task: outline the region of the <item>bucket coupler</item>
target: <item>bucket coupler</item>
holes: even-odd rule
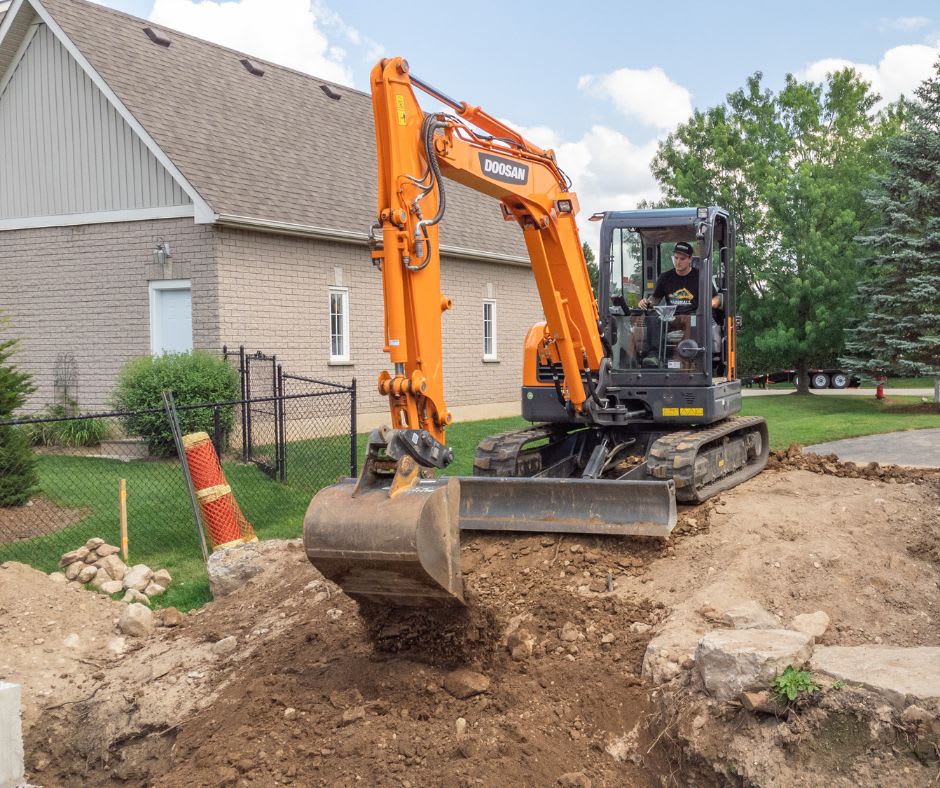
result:
[[[460,566],[458,512],[461,485],[455,477],[436,479],[430,465],[442,467],[451,459],[450,451],[422,430],[391,430],[384,428],[371,432],[363,468],[358,480],[348,479],[319,491],[310,503],[304,521],[304,546],[308,559],[325,576],[353,598],[393,606],[432,606],[464,603]]]

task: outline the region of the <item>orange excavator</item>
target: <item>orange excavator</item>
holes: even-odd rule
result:
[[[552,151],[541,149],[480,108],[453,99],[412,74],[404,58],[382,59],[370,73],[378,163],[378,214],[372,229],[372,263],[382,271],[386,347],[394,371],[379,374],[378,389],[389,400],[391,425],[372,432],[360,476],[321,490],[312,500],[304,521],[304,542],[308,560],[352,597],[392,606],[464,603],[459,553],[460,529],[532,531],[666,537],[676,524],[677,503],[697,503],[760,472],[768,458],[767,428],[763,419],[735,417],[741,406],[741,383],[735,376],[734,221],[718,207],[608,212],[591,217],[601,223],[599,296],[595,299],[576,224],[579,202]],[[546,320],[530,328],[525,343],[521,413],[533,426],[487,438],[478,446],[472,477],[437,477],[454,458],[444,436],[453,419],[444,401],[442,318],[452,301],[441,293],[438,225],[446,211],[445,177],[495,198],[505,219],[520,225]],[[657,285],[678,248],[696,253],[678,288],[665,295]],[[416,87],[452,109],[454,113],[424,114],[415,96]]]

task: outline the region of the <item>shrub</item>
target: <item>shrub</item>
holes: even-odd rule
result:
[[[34,456],[29,446],[26,436],[21,429],[0,426],[0,506],[23,505],[28,501],[38,481]],[[18,347],[18,340],[0,336],[0,421],[11,419],[15,410],[22,406],[33,389],[30,375],[19,370],[11,360]],[[4,329],[8,324],[0,318],[0,329]]]
[[[103,419],[85,418],[25,425],[24,430],[31,445],[70,447],[95,446],[108,436],[108,425]],[[80,415],[64,405],[49,406],[40,416],[47,418],[62,418]]]
[[[125,416],[121,420],[126,432],[146,439],[150,453],[156,456],[170,456],[176,452],[170,428],[163,410],[162,392],[167,389],[171,390],[178,405],[234,400],[238,398],[239,388],[238,374],[228,362],[203,351],[194,351],[189,353],[142,357],[128,362],[121,371],[111,400],[115,408],[124,411],[137,411],[155,409],[159,412]],[[178,411],[182,433],[203,431],[213,435],[214,425],[213,408]],[[234,405],[219,408],[220,422],[224,440],[234,421]]]

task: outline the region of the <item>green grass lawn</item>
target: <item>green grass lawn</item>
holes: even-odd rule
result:
[[[89,512],[80,521],[53,534],[13,544],[0,545],[0,561],[13,560],[28,562],[47,572],[55,570],[60,554],[97,535],[116,545],[119,541],[117,490],[119,478],[127,479],[131,562],[168,569],[175,579],[166,594],[154,601],[159,606],[172,605],[184,610],[199,606],[211,597],[181,472],[177,465],[158,461],[125,462],[77,456],[42,456],[39,461],[41,493],[61,506]],[[744,398],[743,414],[764,416],[768,423],[771,447],[778,450],[796,442],[806,445],[844,438],[901,430],[940,427],[940,413],[912,412],[920,398],[891,398],[794,396]],[[222,464],[239,504],[261,539],[300,537],[303,517],[312,495],[321,487],[332,483],[348,457],[348,441],[334,437],[288,444],[287,483],[274,482],[254,466],[229,461]],[[489,435],[528,425],[519,417],[459,423],[448,429],[448,440],[456,459],[445,472],[450,475],[471,475],[476,444]],[[364,455],[367,434],[360,434],[357,440],[360,464]],[[329,468],[318,476],[315,470]]]

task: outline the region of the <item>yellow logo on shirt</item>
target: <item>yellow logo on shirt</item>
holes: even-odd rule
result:
[[[694,295],[690,291],[685,288],[682,288],[671,293],[669,297],[671,302],[691,303],[694,299]]]

